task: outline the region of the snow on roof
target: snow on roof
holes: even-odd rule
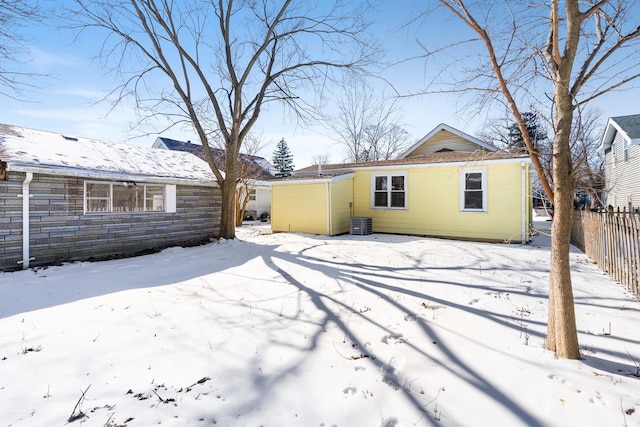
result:
[[[0,124],[0,161],[7,162],[7,170],[35,172],[109,179],[127,179],[169,183],[186,181],[214,186],[215,178],[207,163],[190,153],[157,149],[125,144],[110,143],[51,132]]]

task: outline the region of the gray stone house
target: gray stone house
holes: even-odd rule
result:
[[[117,144],[0,124],[0,271],[52,264],[65,261],[103,259],[131,256],[177,245],[186,246],[207,242],[219,235],[221,192],[206,162],[189,153],[153,149],[127,144]]]
[[[599,150],[604,153],[605,191],[604,204],[616,208],[640,207],[640,114],[609,118]]]

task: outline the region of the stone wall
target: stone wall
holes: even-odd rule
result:
[[[30,186],[30,250],[30,266],[48,265],[66,261],[104,259],[129,256],[177,245],[188,246],[206,242],[219,234],[221,195],[219,187],[189,186],[178,185],[176,189],[176,213],[153,212],[133,213],[83,214],[84,178],[78,178],[35,174]],[[22,268],[18,263],[22,258],[22,183],[26,174],[8,171],[6,180],[0,182],[0,270],[12,270]]]

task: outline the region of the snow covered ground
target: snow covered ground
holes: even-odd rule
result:
[[[96,263],[80,263],[12,273],[0,273],[0,426],[209,426],[640,426],[640,302],[605,275],[577,249],[571,255],[578,325],[583,358],[579,361],[558,360],[543,348],[547,312],[548,238],[540,234],[530,245],[488,244],[392,235],[326,237],[290,234],[264,234],[265,224],[238,228],[239,239],[192,248],[173,248],[154,255]]]

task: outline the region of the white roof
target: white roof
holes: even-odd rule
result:
[[[57,133],[0,124],[0,161],[7,162],[7,171],[20,171],[95,178],[170,183],[187,183],[205,185],[215,185],[215,178],[207,163],[190,153],[150,148],[126,144],[109,143],[85,138],[67,136]]]

